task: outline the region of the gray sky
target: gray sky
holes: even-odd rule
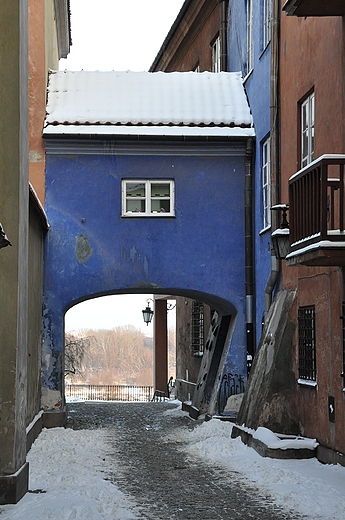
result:
[[[60,61],[60,70],[66,69],[73,70],[128,70],[139,71],[148,70],[160,48],[185,0],[71,0],[72,47],[69,57]]]
[[[128,70],[139,71],[148,70],[159,50],[185,0],[71,0],[72,48],[68,58],[60,60],[60,70]],[[123,295],[119,296],[111,296],[89,300],[72,308],[66,315],[65,326],[67,332],[88,328],[111,328],[131,324],[148,334],[152,335],[152,324],[148,326],[144,324],[141,311],[146,307],[146,300],[150,295],[133,296]],[[174,319],[174,311],[169,311],[168,316],[169,321]]]

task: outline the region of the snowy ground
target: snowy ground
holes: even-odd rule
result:
[[[30,492],[16,505],[0,506],[1,520],[73,520],[127,520],[138,518],[131,510],[131,506],[135,506],[135,500],[127,497],[107,479],[111,472],[113,459],[109,452],[107,442],[108,430],[76,430],[58,428],[43,431],[35,442],[28,455],[30,466]],[[217,464],[240,473],[246,481],[251,481],[262,494],[273,496],[277,504],[302,514],[311,520],[327,519],[338,520],[345,520],[345,467],[322,465],[315,460],[277,460],[262,458],[252,449],[245,446],[239,439],[230,439],[231,424],[214,419],[200,425],[192,431],[181,429],[178,434],[181,440],[192,457],[198,457],[212,464]],[[175,409],[164,412],[166,414],[183,414],[179,405]]]

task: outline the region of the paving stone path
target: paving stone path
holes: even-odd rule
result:
[[[114,465],[111,474],[107,477],[122,491],[133,498],[137,506],[133,511],[140,519],[159,520],[216,520],[220,519],[257,520],[297,520],[303,517],[284,512],[271,503],[268,498],[260,496],[257,490],[248,486],[241,478],[240,474],[195,461],[191,461],[185,452],[180,449],[181,441],[178,436],[174,441],[174,432],[181,428],[190,429],[198,427],[199,421],[192,421],[187,415],[163,414],[165,410],[176,407],[176,404],[168,403],[80,403],[69,407],[68,426],[75,429],[86,428],[107,428],[109,432],[109,453],[113,455]]]

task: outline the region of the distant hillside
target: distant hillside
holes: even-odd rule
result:
[[[153,339],[146,336],[138,329],[130,325],[123,327],[117,327],[111,330],[95,330],[87,329],[80,331],[76,334],[66,334],[65,343],[65,363],[66,383],[113,384],[153,385]],[[169,330],[169,375],[175,376],[175,330]]]

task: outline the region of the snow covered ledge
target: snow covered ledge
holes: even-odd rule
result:
[[[231,437],[234,438],[240,436],[243,443],[255,449],[260,456],[281,459],[303,459],[316,457],[316,451],[318,443],[315,439],[311,439],[299,436],[278,434],[264,427],[259,427],[256,431],[244,426],[234,425],[232,429]]]

